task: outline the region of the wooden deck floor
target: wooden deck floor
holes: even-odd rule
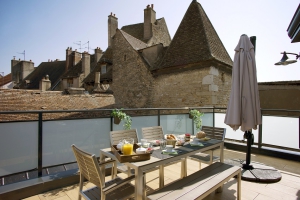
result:
[[[252,154],[251,157],[251,161],[260,162],[273,167],[280,171],[282,175],[282,179],[276,183],[259,183],[246,181],[242,181],[242,199],[249,200],[275,200],[279,199],[290,200],[300,200],[300,162],[291,161],[270,157]],[[78,184],[51,191],[27,198],[25,200],[77,200],[78,196]],[[236,179],[232,179],[225,184],[224,185],[223,193],[213,193],[204,199],[206,200],[227,200],[236,199]],[[179,178],[180,178],[180,163],[165,167],[165,184],[167,184]],[[146,175],[147,186],[154,190],[158,188],[158,171],[154,171]],[[246,156],[245,153],[228,150],[224,150],[224,155],[225,159],[240,159],[244,160]],[[199,169],[199,163],[188,159],[188,175]],[[89,183],[84,185],[87,189],[93,185]],[[126,174],[120,174],[121,177],[126,177]],[[202,164],[202,168],[207,165]]]

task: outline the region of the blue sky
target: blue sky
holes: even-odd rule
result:
[[[148,4],[154,4],[157,18],[165,18],[172,39],[188,7],[192,0],[154,0],[150,1],[138,0],[49,0],[0,0],[0,72],[4,72],[4,75],[10,73],[13,56],[23,59],[22,53],[25,49],[25,59],[33,61],[35,66],[47,61],[56,59],[65,60],[65,50],[69,47],[79,50],[80,46],[76,44],[81,40],[82,47],[81,51],[88,51],[88,40],[91,54],[95,51],[91,50],[99,46],[104,51],[107,47],[107,17],[112,11],[118,19],[119,28],[126,25],[143,22],[143,11]],[[198,0],[204,9],[232,59],[234,55],[234,49],[239,41],[240,35],[256,36],[256,59],[258,82],[275,81],[300,80],[300,62],[285,66],[275,66],[274,63],[280,61],[283,51],[300,53],[300,43],[291,43],[286,30],[299,4],[299,0],[250,0]],[[296,59],[291,54],[289,58]]]

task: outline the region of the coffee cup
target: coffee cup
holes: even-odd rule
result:
[[[166,151],[168,152],[172,152],[173,148],[173,145],[166,145]]]

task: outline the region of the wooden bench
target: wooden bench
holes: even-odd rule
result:
[[[217,162],[204,168],[188,176],[178,180],[162,188],[155,191],[149,195],[148,194],[148,199],[158,199],[162,200],[167,199],[165,200],[174,199],[203,199],[211,193],[216,190],[220,187],[231,178],[237,176],[237,199],[241,199],[241,168],[239,167],[226,164]]]

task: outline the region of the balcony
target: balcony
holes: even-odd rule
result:
[[[0,112],[1,120],[0,126],[1,134],[0,148],[1,152],[6,152],[0,155],[0,199],[4,198],[17,199],[31,197],[27,199],[75,199],[77,195],[76,187],[78,183],[77,166],[70,146],[74,143],[89,152],[94,153],[99,156],[99,149],[109,147],[109,131],[123,129],[123,124],[117,125],[113,124],[113,119],[109,117],[111,109],[96,109],[97,110],[40,111]],[[299,113],[299,111],[281,111],[281,116],[264,115],[263,109],[263,123],[258,130],[253,132],[255,136],[255,143],[252,147],[252,153],[251,160],[269,165],[281,171],[283,179],[277,183],[265,184],[242,181],[242,197],[246,199],[272,199],[281,198],[295,199],[300,198],[300,181],[299,124],[299,117],[284,117],[285,112]],[[155,108],[151,109],[124,109],[132,118],[132,128],[136,128],[141,139],[141,127],[161,125],[166,133],[180,134],[187,133],[196,134],[196,130],[192,120],[188,118],[188,108]],[[225,115],[224,108],[203,107],[198,109],[205,113],[203,117],[203,125],[227,128],[225,144],[225,159],[238,159],[245,160],[246,145],[243,141],[243,134],[240,130],[235,132],[223,123]],[[207,199],[223,199],[228,196],[228,199],[235,199],[236,192],[235,179],[226,183],[224,192],[215,196],[211,194]],[[165,176],[166,184],[179,177],[179,166],[168,166]],[[155,170],[151,175],[147,176],[147,185],[154,190],[158,187],[158,174]],[[198,169],[198,163],[189,162],[188,174]],[[16,120],[7,122],[3,121],[10,116],[14,116]],[[61,117],[52,120],[54,114],[61,114]]]

